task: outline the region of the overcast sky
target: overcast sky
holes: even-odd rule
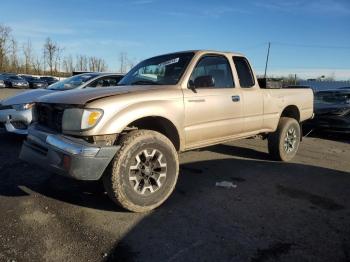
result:
[[[130,58],[137,61],[157,54],[190,49],[210,49],[236,51],[246,54],[256,70],[263,73],[267,48],[267,42],[272,41],[269,73],[277,74],[296,73],[303,77],[316,77],[321,75],[334,76],[340,79],[350,79],[350,0],[289,0],[215,1],[203,0],[195,1],[171,0],[89,1],[75,0],[67,1],[29,0],[25,1],[11,0],[1,0],[1,8],[0,23],[12,27],[13,35],[20,41],[31,40],[34,47],[39,53],[46,37],[50,37],[65,49],[65,54],[82,54],[98,56],[106,59],[111,72],[118,69],[118,54],[125,50]]]

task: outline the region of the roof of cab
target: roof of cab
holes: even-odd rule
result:
[[[205,54],[206,53],[222,54],[224,55],[241,56],[245,56],[242,54],[237,52],[223,51],[211,50],[199,49],[197,50],[188,50],[172,52],[160,55],[156,55],[155,57],[165,55],[175,54],[180,53],[189,53],[189,52]]]

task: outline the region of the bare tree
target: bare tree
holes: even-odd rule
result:
[[[30,70],[31,71],[33,64],[33,55],[32,44],[30,40],[28,40],[26,44],[25,42],[22,47],[24,58],[24,69],[26,74],[29,74]]]
[[[88,69],[88,60],[87,56],[83,55],[78,55],[76,61],[76,70],[81,71],[87,71]]]
[[[58,73],[60,72],[61,58],[62,54],[64,49],[60,47],[57,47],[57,50],[55,58],[54,66],[54,70],[57,74],[58,71]]]
[[[96,57],[89,57],[89,71],[97,71],[98,63],[98,58]]]
[[[18,50],[18,46],[17,41],[13,38],[11,38],[10,43],[10,55],[9,53],[10,70],[11,72],[15,72],[18,73],[19,71],[19,65]]]
[[[128,59],[127,54],[126,52],[120,52],[119,57],[119,62],[120,64],[119,69],[120,73],[125,73],[127,69],[126,68]]]
[[[91,71],[95,71],[100,72],[105,71],[107,70],[107,66],[105,61],[103,59],[95,57],[89,57],[89,70]]]
[[[36,73],[34,74],[41,75],[42,73],[42,69],[43,63],[42,59],[38,56],[36,56],[36,57],[32,64],[34,72]]]
[[[63,59],[63,69],[65,72],[70,73],[74,71],[75,70],[74,65],[73,59],[71,55],[67,56]]]
[[[10,37],[11,29],[10,27],[4,26],[0,24],[0,71],[5,71],[7,66],[8,60],[7,56],[9,48],[9,41]]]
[[[56,68],[57,58],[59,56],[60,50],[59,46],[49,38],[47,38],[45,43],[44,46],[44,63],[47,64],[48,67],[50,71],[50,73],[52,76],[55,68]]]
[[[108,69],[107,63],[106,63],[104,59],[100,59],[99,68],[98,66],[98,71],[103,72],[107,71]]]
[[[94,56],[88,57],[85,55],[77,55],[75,61],[71,55],[67,56],[62,59],[63,49],[55,42],[51,38],[47,38],[43,46],[43,55],[39,56],[35,53],[30,39],[25,42],[20,44],[20,51],[18,47],[18,43],[15,38],[12,37],[11,32],[11,28],[0,24],[0,72],[2,71],[6,72],[10,71],[18,73],[24,73],[29,74],[33,73],[38,74],[47,73],[48,70],[51,75],[60,75],[60,67],[63,66],[63,69],[67,72],[71,72],[75,70],[85,71],[89,70],[94,71],[107,71],[107,64],[105,60]],[[127,57],[125,52],[121,54],[121,71],[125,72],[130,65],[130,62]]]
[[[127,61],[127,71],[128,71],[136,65],[134,64],[136,64],[138,63],[134,61],[138,61],[134,58],[133,60],[129,59]]]
[[[126,52],[121,52],[119,56],[120,65],[120,69],[118,70],[122,73],[125,73],[131,69],[135,64],[134,60],[130,59],[127,54]]]

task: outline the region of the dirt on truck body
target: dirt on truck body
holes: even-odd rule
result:
[[[108,194],[113,201],[130,211],[143,212],[156,208],[164,202],[172,192],[177,181],[179,167],[178,154],[180,152],[258,135],[268,138],[269,153],[277,160],[290,161],[297,152],[301,138],[301,123],[313,116],[313,93],[311,89],[268,89],[260,88],[256,77],[247,59],[241,54],[228,52],[206,51],[187,51],[158,56],[143,61],[134,67],[121,81],[118,87],[70,91],[44,96],[37,101],[37,122],[30,126],[28,136],[22,147],[20,157],[31,163],[35,163],[56,173],[82,180],[102,180]]]

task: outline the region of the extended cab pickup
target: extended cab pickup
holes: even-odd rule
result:
[[[240,54],[227,52],[207,51],[187,51],[158,56],[143,61],[134,67],[121,81],[118,87],[68,91],[52,94],[39,98],[36,105],[37,122],[29,126],[29,134],[22,147],[20,158],[48,169],[56,173],[82,180],[102,180],[110,198],[126,209],[137,212],[150,210],[158,206],[166,200],[175,187],[179,171],[178,152],[258,135],[268,138],[268,151],[274,159],[285,161],[291,160],[297,152],[301,137],[301,123],[313,116],[313,93],[311,89],[292,88],[288,89],[265,89],[260,87],[247,59]]]

